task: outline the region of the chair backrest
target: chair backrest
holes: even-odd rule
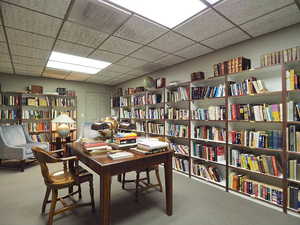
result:
[[[93,123],[89,122],[84,122],[81,127],[80,130],[80,138],[87,138],[91,139],[99,137],[99,133],[95,130],[92,130],[91,127]]]
[[[41,148],[37,147],[32,147],[32,151],[34,155],[39,163],[41,168],[41,172],[43,177],[46,184],[51,184],[52,182],[52,181],[49,174],[49,169],[47,165],[49,163],[55,163],[60,162],[62,161],[52,156],[46,151]]]
[[[11,146],[16,146],[23,145],[27,143],[26,137],[22,126],[20,125],[13,125],[9,126],[1,126],[2,137],[4,138],[6,143]]]

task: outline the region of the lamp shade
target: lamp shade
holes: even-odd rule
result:
[[[60,115],[51,121],[54,123],[75,123],[75,121],[69,117],[69,116],[65,114],[62,114]]]

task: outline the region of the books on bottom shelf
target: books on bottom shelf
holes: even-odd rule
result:
[[[292,209],[297,210],[297,211],[300,210],[300,193],[299,189],[300,189],[299,187],[291,186],[289,186],[288,189],[288,207]]]
[[[173,165],[174,169],[187,173],[189,172],[189,160],[185,158],[181,158],[173,157]]]
[[[229,188],[239,192],[244,193],[255,198],[261,199],[274,204],[277,205],[282,206],[283,202],[283,191],[281,188],[271,185],[253,180],[249,178],[249,176],[241,174],[238,174],[234,172],[230,172],[229,177]]]
[[[225,180],[223,175],[219,168],[215,166],[201,164],[199,163],[195,163],[194,161],[192,168],[193,175],[204,178],[204,179],[219,183],[223,183],[224,182],[221,182]]]
[[[288,160],[288,164],[287,177],[289,177],[289,179],[295,180],[300,182],[300,162],[299,158],[298,160],[296,159],[292,159],[294,160]]]

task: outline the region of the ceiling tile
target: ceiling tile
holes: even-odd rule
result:
[[[46,62],[46,60],[34,58],[25,57],[21,56],[12,55],[13,61],[13,63],[21,64],[25,65],[40,66],[45,66]]]
[[[88,27],[69,22],[67,22],[69,21],[65,22],[59,36],[59,39],[76,43],[84,45],[95,48],[103,41],[108,37],[108,34],[102,33],[93,29],[88,28]]]
[[[177,32],[181,33],[190,38],[197,41],[201,41],[210,37],[216,34],[229,29],[233,27],[233,25],[215,12],[216,11],[210,10],[208,10],[197,16],[188,21],[174,30],[178,31]]]
[[[145,44],[153,40],[168,31],[168,29],[141,18],[137,16],[132,16],[114,35],[125,38],[126,39]]]
[[[78,0],[80,1],[75,1],[75,3],[70,14],[69,19],[70,20],[91,28],[95,29],[101,32],[104,32],[110,34],[112,33],[126,21],[130,14],[126,12],[115,7],[112,7],[105,2],[101,2],[97,0]]]
[[[53,44],[55,39],[39,35],[34,34],[27,32],[22,31],[8,28],[6,28],[7,33],[9,42],[10,44],[14,44],[21,45],[29,47],[42,49],[49,50],[52,48]]]
[[[96,51],[92,53],[89,57],[90,58],[96,59],[109,62],[113,63],[124,57],[123,55],[116,54],[105,51],[100,50],[96,50]]]
[[[149,45],[156,48],[167,52],[172,53],[178,50],[191,45],[195,43],[194,42],[182,36],[171,31],[166,34],[150,43]]]
[[[100,49],[109,51],[114,53],[126,55],[130,54],[132,52],[137,49],[141,47],[142,45],[129,41],[116,37],[112,36],[106,40],[100,47]]]
[[[85,81],[86,80],[90,77],[94,75],[89,75],[85,74],[72,72],[71,74],[65,77],[65,80],[81,81]]]
[[[57,70],[55,69],[46,68],[44,72],[43,71],[43,76],[46,77],[59,79],[63,79],[71,73],[70,71]]]
[[[25,0],[27,1],[21,0],[9,0],[9,2],[28,8],[47,14],[58,17],[63,18],[67,10],[70,0],[50,0],[52,1],[46,0]]]
[[[56,37],[58,31],[60,26],[61,26],[62,20],[48,16],[35,12],[22,8],[10,5],[3,3],[2,6],[5,25],[10,27],[19,29],[49,36],[54,37]]]
[[[130,57],[127,57],[117,62],[117,64],[133,68],[139,67],[147,63],[146,61]]]
[[[173,55],[169,55],[165,57],[155,62],[155,63],[162,64],[168,66],[179,63],[185,60],[184,58],[177,56]]]
[[[243,25],[241,27],[252,35],[254,36],[258,36],[267,33],[289,26],[300,22],[300,13],[298,8],[295,3],[293,5],[284,8],[275,12],[259,18]]]
[[[115,64],[113,64],[109,66],[103,70],[103,72],[106,71],[104,72],[108,71],[122,73],[127,73],[130,69],[131,71],[131,68]],[[102,71],[101,72],[102,74]]]
[[[10,62],[4,62],[0,61],[0,72],[5,73],[13,73],[13,71],[12,66]]]
[[[68,54],[84,57],[87,57],[93,50],[94,49],[90,48],[75,44],[68,42],[58,40],[55,45],[54,50],[55,51],[56,51]]]
[[[158,63],[150,63],[152,62],[148,63],[138,68],[140,69],[145,73],[147,73],[155,71],[163,68],[167,66],[166,65]]]
[[[118,72],[110,71],[103,70],[105,71],[101,71],[98,75],[98,78],[105,79],[109,78],[113,79],[111,78],[116,78],[116,79],[123,73]]]
[[[0,53],[4,54],[8,54],[8,51],[7,44],[3,42],[0,42]]]
[[[43,70],[43,66],[34,66],[18,64],[14,64],[14,66],[16,74],[21,75],[37,76],[41,75],[41,74]]]
[[[3,28],[4,27],[0,26],[0,42],[2,42],[6,41],[4,34]]]
[[[131,70],[125,74],[132,76],[137,76],[135,77],[140,76],[145,73],[144,72],[141,68],[136,68],[132,70]]]
[[[196,44],[191,46],[178,51],[173,54],[186,58],[192,58],[206,54],[213,51],[211,49],[199,44]]]
[[[157,60],[162,57],[168,54],[161,51],[155,49],[147,46],[144,46],[144,47],[138,50],[132,54],[131,55],[131,56],[145,60],[149,61],[153,61]]]
[[[249,39],[250,37],[239,29],[237,28],[233,28],[233,29],[226,31],[218,35],[204,41],[202,43],[210,47],[217,49],[221,48]]]
[[[254,0],[249,1],[237,0],[227,0],[225,1],[221,1],[215,8],[224,15],[238,25],[262,15],[277,9],[294,2],[294,0]]]
[[[10,58],[8,54],[1,54],[0,52],[0,62],[5,62],[5,63],[9,62],[9,64],[11,60],[10,59]]]
[[[36,58],[43,59],[47,59],[50,53],[50,51],[38,49],[32,48],[27,47],[18,45],[10,45],[10,47],[12,55],[16,55],[20,56]]]

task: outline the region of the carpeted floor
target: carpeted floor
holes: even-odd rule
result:
[[[278,211],[223,191],[209,185],[205,184],[175,173],[174,176],[174,210],[173,216],[169,217],[165,214],[164,207],[164,194],[157,191],[142,194],[138,203],[134,201],[134,193],[129,191],[122,190],[120,185],[117,181],[116,177],[113,178],[112,189],[112,225],[208,225],[300,225],[300,219],[290,215],[286,215]],[[9,169],[0,169],[0,225],[46,225],[47,217],[40,214],[42,200],[44,195],[45,189],[41,175],[39,166],[35,164],[26,169],[24,173]],[[92,213],[90,207],[80,208],[56,217],[55,216],[54,225],[99,225],[99,177],[95,174],[94,181],[96,208],[96,213]],[[83,201],[89,201],[89,191],[88,186],[86,183],[83,187]],[[163,170],[161,174],[163,179]]]

